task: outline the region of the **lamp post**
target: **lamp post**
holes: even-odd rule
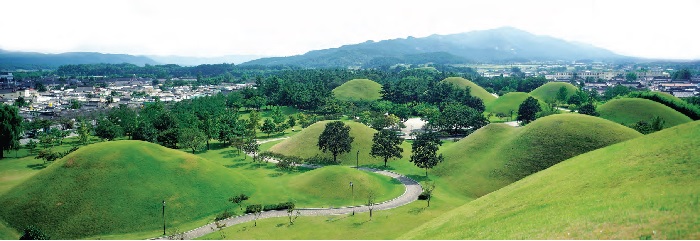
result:
[[[360,153],[359,149],[357,152],[356,159],[356,168],[359,168],[359,151]]]
[[[163,224],[163,235],[166,235],[166,230],[165,215],[164,217],[165,213],[165,202],[163,199],[162,204],[162,208]]]
[[[351,191],[352,199],[352,215],[354,216],[355,213],[354,208],[354,187],[353,182],[350,182]]]

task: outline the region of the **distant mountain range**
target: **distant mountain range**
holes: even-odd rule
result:
[[[361,66],[370,67],[380,65],[403,63],[424,63],[429,62],[446,64],[474,62],[488,63],[513,62],[570,60],[595,60],[610,61],[629,60],[633,58],[616,54],[608,50],[586,44],[571,42],[547,36],[541,36],[510,27],[497,28],[499,29],[475,31],[457,34],[445,35],[433,35],[422,38],[409,37],[404,39],[383,40],[378,42],[370,41],[328,49],[311,51],[305,54],[296,56],[264,58],[247,62],[243,64],[278,65],[294,65],[306,67],[314,67]]]
[[[208,58],[177,56],[138,56],[123,54],[106,54],[90,52],[74,52],[58,54],[48,54],[28,52],[17,52],[0,50],[0,70],[56,68],[61,65],[70,64],[113,63],[130,63],[138,65],[151,64],[175,64],[187,66],[205,64],[230,63],[248,65],[286,65],[313,68],[340,67],[375,67],[402,63],[411,64],[433,63],[446,64],[469,63],[501,63],[534,61],[579,60],[620,61],[633,61],[638,59],[616,54],[608,50],[586,44],[571,42],[547,36],[535,35],[509,26],[497,29],[476,31],[457,34],[443,35],[433,35],[426,37],[385,40],[377,42],[373,41],[327,49],[310,51],[305,54],[286,57],[270,57],[251,55],[232,55]]]

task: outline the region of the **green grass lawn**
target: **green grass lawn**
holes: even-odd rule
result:
[[[325,128],[325,125],[330,121],[322,121],[314,124],[308,127],[291,137],[270,148],[271,152],[279,153],[289,156],[296,156],[306,158],[312,157],[316,155],[332,158],[332,154],[328,152],[323,154],[317,147],[318,138]],[[355,165],[357,157],[357,151],[360,151],[359,158],[360,165],[383,162],[382,158],[374,158],[369,155],[371,148],[373,134],[377,131],[360,123],[352,121],[346,121],[345,124],[351,126],[350,134],[354,139],[351,151],[346,153],[341,154],[337,157],[339,162],[343,165]]]
[[[597,110],[602,118],[626,125],[632,125],[640,121],[645,121],[650,122],[653,117],[658,116],[662,118],[665,122],[664,128],[666,128],[693,121],[692,119],[685,115],[671,108],[660,103],[645,99],[637,98],[623,98],[621,99],[613,99],[598,107]]]
[[[485,103],[486,111],[493,113],[503,113],[507,115],[512,111],[517,113],[521,104],[531,95],[527,93],[523,92],[510,92],[498,98],[491,102]],[[546,104],[540,100],[540,104],[543,108]],[[515,113],[513,116],[517,116]]]
[[[339,86],[332,90],[332,92],[336,99],[348,101],[372,101],[379,100],[381,96],[380,92],[382,88],[382,85],[378,83],[368,79],[353,79]]]
[[[437,218],[397,239],[696,239],[700,238],[699,222],[700,218],[700,196],[697,188],[700,184],[700,137],[700,121],[695,121],[597,150],[572,158],[469,203],[452,212]]]
[[[549,82],[541,86],[530,92],[530,95],[542,101],[552,100],[556,100],[560,87],[565,87],[567,90],[567,98],[575,93],[578,89],[577,87],[569,83],[561,82]]]
[[[535,171],[540,170],[574,156],[619,142],[641,136],[638,132],[618,124],[600,118],[573,114],[558,114],[541,118],[524,127],[513,127],[503,124],[491,124],[478,130],[474,133],[449,147],[442,149],[445,161],[435,168],[434,173],[447,181],[447,184],[463,195],[476,198],[487,194],[511,183]]]
[[[484,103],[491,102],[497,99],[497,98],[480,86],[466,79],[459,77],[449,77],[441,81],[452,83],[456,86],[463,88],[470,87],[470,93],[471,95],[482,99]]]

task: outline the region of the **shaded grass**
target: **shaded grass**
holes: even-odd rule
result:
[[[645,121],[650,122],[653,117],[658,116],[662,118],[665,122],[664,127],[666,128],[693,121],[692,119],[685,115],[671,108],[660,103],[645,99],[637,98],[623,98],[621,99],[613,99],[598,107],[597,110],[602,118],[626,125],[632,125],[640,121]]]
[[[660,239],[700,239],[700,232],[697,228],[700,218],[700,195],[697,188],[700,184],[700,149],[696,148],[700,143],[700,121],[695,121],[577,156],[469,203],[406,234],[398,239],[639,239],[643,238]]]
[[[336,99],[348,101],[372,101],[379,100],[381,96],[380,92],[382,88],[382,85],[378,83],[368,79],[354,79],[344,83],[332,90],[332,92]]]
[[[457,86],[463,88],[470,87],[470,94],[483,100],[484,103],[491,102],[498,99],[480,86],[468,80],[461,77],[449,77],[441,81],[452,83]]]

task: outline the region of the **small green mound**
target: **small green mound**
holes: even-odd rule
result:
[[[252,185],[247,179],[238,173],[196,156],[150,143],[139,141],[111,141],[85,146],[54,163],[30,179],[14,188],[0,198],[0,216],[14,228],[21,229],[30,224],[34,225],[54,239],[75,239],[132,233],[143,233],[148,236],[158,236],[158,230],[162,230],[162,200],[166,201],[167,226],[175,226],[202,219],[220,212],[231,205],[226,201],[232,193],[251,193]]]
[[[382,85],[378,83],[368,79],[353,79],[339,86],[332,90],[332,92],[336,99],[340,100],[351,101],[370,101],[379,100],[381,96],[380,92],[382,88]]]
[[[322,121],[314,124],[304,129],[299,133],[277,144],[269,149],[270,152],[281,154],[287,156],[295,156],[303,158],[310,158],[318,155],[324,157],[333,158],[330,152],[322,153],[317,146],[319,137],[325,128],[325,125],[330,121]],[[360,151],[359,160],[360,165],[384,163],[380,158],[374,158],[369,155],[369,150],[371,150],[372,138],[376,130],[357,122],[345,122],[346,125],[350,126],[350,136],[354,137],[352,144],[352,148],[350,152],[341,154],[337,157],[338,161],[345,165],[355,165],[358,151]]]
[[[370,191],[374,192],[377,202],[388,200],[400,196],[404,190],[404,186],[389,177],[341,166],[328,166],[307,172],[295,177],[289,181],[288,186],[296,192],[303,193],[311,198],[315,198],[326,201],[331,205],[336,205],[346,203],[351,199],[353,194],[349,183],[353,182],[355,205],[365,204]]]
[[[497,99],[497,98],[480,86],[474,83],[469,80],[459,77],[449,77],[441,81],[451,83],[458,87],[464,88],[469,87],[470,89],[470,93],[472,96],[480,98],[485,103],[493,101]]]
[[[675,110],[660,103],[645,99],[637,98],[624,98],[620,99],[614,99],[598,107],[597,110],[602,118],[626,125],[631,125],[640,121],[645,121],[649,122],[653,117],[658,116],[664,120],[666,128],[675,126],[681,124],[691,122],[692,119]]]
[[[498,113],[509,114],[513,111],[513,113],[517,113],[521,104],[529,97],[532,95],[524,92],[510,92],[500,97],[489,103],[485,103],[485,107],[486,112],[494,113]],[[542,108],[547,105],[538,99]]]
[[[552,100],[556,100],[558,94],[561,87],[565,87],[567,90],[567,98],[575,93],[578,89],[577,87],[569,83],[561,82],[549,82],[541,86],[530,92],[531,95],[536,98],[543,101]]]
[[[700,139],[700,121],[695,121],[583,154],[567,160],[548,169],[530,176],[445,214],[405,234],[397,239],[642,239],[699,239],[700,231],[697,226],[700,219],[698,186],[700,186]]]
[[[629,128],[601,118],[584,115],[572,114],[558,114],[540,118],[524,127],[513,127],[502,124],[491,124],[466,137],[443,151],[445,161],[440,165],[436,166],[434,173],[448,180],[455,185],[451,188],[471,197],[480,197],[531,174],[547,168],[559,162],[580,154],[623,141],[641,136],[641,134]]]

